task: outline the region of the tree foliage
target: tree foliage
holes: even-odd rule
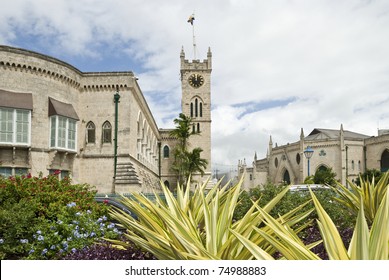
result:
[[[201,152],[203,151],[200,147],[195,147],[191,152],[189,149],[189,138],[193,135],[199,134],[192,129],[192,119],[184,114],[180,113],[178,118],[174,120],[176,127],[171,131],[170,135],[174,137],[178,140],[178,145],[174,149],[174,162],[172,166],[172,170],[176,173],[179,184],[186,185],[185,182],[190,178],[191,174],[198,173],[203,175],[208,163],[205,159],[201,158]]]

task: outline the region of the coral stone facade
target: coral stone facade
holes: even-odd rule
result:
[[[165,136],[167,130],[159,129],[149,108],[135,77],[132,72],[99,72],[85,73],[66,63],[57,59],[31,51],[0,45],[0,174],[4,176],[21,174],[44,175],[55,172],[61,171],[60,176],[71,176],[75,182],[96,186],[99,192],[108,193],[149,192],[160,189],[160,179],[173,186],[175,179],[169,168],[170,161],[163,158],[163,147],[168,145],[170,149],[174,149],[174,141]],[[203,155],[210,162],[210,132],[204,134],[197,140],[207,153]]]
[[[246,165],[245,160],[239,161],[238,168],[240,177],[245,173],[244,182],[244,188],[249,189],[269,182],[277,184],[285,183],[290,184],[303,184],[304,180],[308,175],[312,175],[318,170],[322,168],[331,168],[337,174],[336,179],[344,185],[346,185],[347,180],[353,181],[358,177],[360,173],[364,173],[368,169],[374,169],[385,171],[389,170],[389,136],[388,131],[379,131],[378,136],[370,136],[345,130],[342,125],[339,130],[329,129],[314,129],[308,136],[304,136],[303,130],[301,130],[299,141],[285,145],[279,146],[273,146],[272,138],[270,137],[267,157],[263,159],[258,159],[256,154],[251,166]],[[309,146],[313,151],[312,157],[308,160],[305,156],[304,152]]]

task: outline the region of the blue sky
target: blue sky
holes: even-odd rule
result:
[[[228,0],[198,1],[175,0],[166,1],[154,0],[3,0],[0,12],[0,44],[28,49],[58,58],[85,72],[94,71],[133,71],[139,78],[139,83],[160,128],[174,127],[172,121],[180,112],[179,54],[183,46],[187,57],[193,58],[191,26],[186,21],[191,14],[195,13],[195,27],[198,58],[205,59],[209,45],[213,53],[212,94],[212,145],[213,169],[230,170],[236,168],[239,159],[246,159],[250,164],[256,151],[259,158],[265,157],[270,136],[279,145],[297,141],[302,127],[306,135],[315,128],[339,129],[342,123],[345,129],[369,135],[377,135],[377,128],[389,128],[388,100],[389,92],[389,2],[384,0],[345,0],[339,1],[317,0],[313,1],[293,0]]]

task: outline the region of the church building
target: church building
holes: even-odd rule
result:
[[[369,169],[374,169],[386,172],[389,168],[389,131],[385,130],[378,130],[378,136],[370,136],[346,130],[345,131],[342,124],[339,130],[333,129],[325,129],[315,128],[309,135],[305,136],[302,128],[299,141],[280,146],[274,145],[271,135],[266,157],[262,159],[258,159],[256,153],[251,165],[247,164],[245,159],[239,161],[238,166],[239,177],[245,175],[243,185],[245,189],[248,189],[263,185],[269,182],[275,184],[303,184],[306,177],[310,175],[314,175],[317,170],[331,168],[336,174],[336,179],[345,186],[348,180],[352,181],[358,178],[359,174],[365,172]]]
[[[170,136],[171,129],[163,129],[158,127],[135,76],[132,71],[116,72],[82,72],[70,64],[49,56],[31,51],[7,46],[0,46],[0,175],[7,176],[31,174],[35,176],[57,173],[62,177],[70,175],[74,183],[86,183],[96,187],[100,193],[110,193],[149,192],[160,189],[160,180],[173,188],[177,182],[176,177],[170,168],[173,161],[172,153],[176,140]],[[182,102],[182,112],[193,119],[193,129],[201,133],[190,138],[190,146],[203,148],[201,156],[209,162],[204,176],[195,173],[195,179],[199,182],[207,180],[211,173],[211,83],[212,55],[209,48],[206,60],[186,60],[183,49],[180,54],[181,68]]]

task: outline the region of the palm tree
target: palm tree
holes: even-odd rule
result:
[[[184,150],[188,149],[187,148],[188,140],[191,135],[198,134],[194,131],[191,131],[192,118],[189,117],[182,113],[180,113],[178,118],[174,119],[174,123],[177,127],[171,131],[170,135],[178,139],[180,143],[180,147]]]
[[[204,170],[207,166],[208,162],[206,159],[201,158],[200,154],[203,150],[202,149],[198,147],[193,149],[192,152],[187,152],[186,155],[187,164],[185,169],[186,173],[185,175],[186,179],[192,174],[199,172],[203,175],[204,175]]]
[[[178,140],[178,144],[174,150],[174,156],[175,160],[172,166],[172,170],[177,173],[178,181],[181,185],[186,185],[184,184],[192,173],[201,172],[199,173],[204,174],[204,170],[207,166],[208,162],[200,157],[200,154],[203,150],[200,148],[194,148],[191,153],[188,150],[188,143],[189,137],[199,133],[192,130],[192,118],[189,117],[182,113],[180,113],[178,118],[174,119],[174,123],[176,124],[176,128],[171,131],[170,135]]]

